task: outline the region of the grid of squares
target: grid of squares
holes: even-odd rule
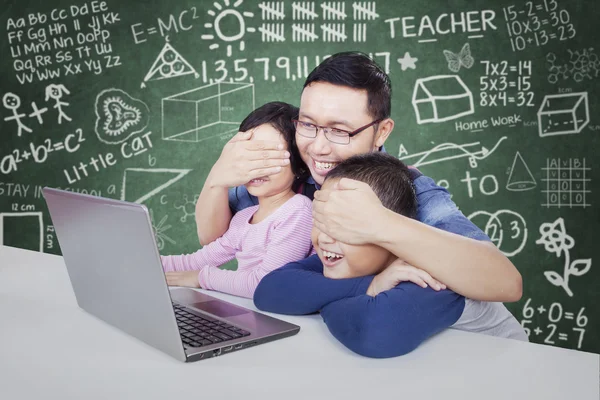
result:
[[[588,207],[592,205],[587,202],[586,195],[592,191],[588,189],[588,183],[592,180],[586,177],[586,171],[590,170],[586,165],[586,160],[577,158],[564,159],[556,158],[548,158],[546,167],[541,169],[546,171],[545,178],[542,180],[546,182],[546,190],[541,191],[546,194],[546,203],[542,205],[547,208],[554,207],[562,208],[563,207]]]

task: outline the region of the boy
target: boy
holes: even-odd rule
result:
[[[428,337],[448,327],[526,341],[527,337],[522,327],[501,303],[473,301],[448,290],[425,272],[404,263],[384,248],[374,245],[353,245],[336,241],[314,226],[311,237],[317,254],[298,262],[291,263],[265,276],[257,288],[254,297],[255,304],[260,310],[288,314],[306,314],[319,311],[332,334],[348,348],[362,355],[373,357],[390,357],[409,353]],[[343,177],[367,183],[384,206],[392,211],[414,218],[416,203],[410,172],[401,161],[388,154],[377,152],[350,157],[329,172],[322,189],[336,185]]]

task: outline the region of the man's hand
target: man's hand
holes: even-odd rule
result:
[[[314,225],[321,231],[333,238],[344,243],[356,245],[374,243],[378,227],[378,222],[385,218],[384,213],[386,209],[367,183],[346,178],[342,178],[330,189],[320,190],[315,192],[313,204],[313,215]]]
[[[374,297],[380,293],[392,289],[402,282],[409,281],[425,288],[429,285],[433,289],[437,291],[446,289],[446,286],[433,278],[425,271],[410,265],[401,260],[397,259],[389,266],[374,278],[367,290],[367,295]]]
[[[231,139],[225,145],[219,158],[213,167],[210,174],[210,186],[233,187],[245,184],[251,180],[260,177],[272,175],[281,171],[281,167],[289,164],[290,153],[284,149],[284,144],[273,141],[250,140],[253,134],[253,130],[245,132],[239,132]]]
[[[166,274],[167,284],[170,286],[176,286],[196,288],[200,288],[199,280],[198,279],[199,271],[187,271],[185,272],[167,272]]]

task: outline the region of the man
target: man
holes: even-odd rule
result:
[[[325,60],[308,76],[302,92],[299,115],[296,124],[296,142],[302,158],[312,173],[303,188],[303,193],[309,196],[314,193],[313,212],[314,224],[320,231],[341,242],[356,245],[371,243],[386,249],[409,264],[424,270],[456,293],[475,300],[501,302],[518,301],[522,293],[521,276],[512,263],[489,241],[477,240],[487,237],[459,211],[446,190],[436,185],[432,180],[413,169],[413,177],[418,203],[417,221],[394,213],[384,207],[367,184],[343,178],[333,189],[314,192],[322,184],[327,173],[339,163],[352,155],[383,150],[383,145],[395,126],[391,117],[391,86],[389,78],[379,66],[363,53],[349,52],[337,54]],[[278,173],[282,166],[289,163],[289,154],[275,143],[250,141],[251,132],[238,134],[227,143],[207,178],[196,206],[196,218],[200,243],[208,243],[225,233],[234,212],[254,204],[252,198],[241,185],[253,179]]]

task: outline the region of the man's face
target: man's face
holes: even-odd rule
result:
[[[323,272],[324,276],[334,279],[340,279],[357,277],[377,274],[387,267],[396,257],[387,250],[379,246],[371,244],[359,245],[352,245],[340,242],[333,239],[313,225],[311,236],[312,243],[319,257],[323,264]],[[321,189],[331,188],[337,179],[327,180]]]
[[[282,166],[281,171],[272,175],[255,179],[245,184],[245,186],[250,194],[258,197],[275,195],[290,189],[295,178],[290,165]],[[286,149],[287,144],[282,134],[270,124],[264,124],[255,128],[251,140],[255,140],[276,141],[282,143]]]
[[[301,98],[299,120],[323,126],[349,131],[353,131],[372,122],[374,118],[367,112],[368,96],[367,91],[317,81],[304,89]],[[374,127],[368,128],[350,139],[350,143],[345,145],[330,142],[320,129],[316,138],[309,138],[296,134],[296,141],[301,157],[309,168],[312,176],[317,184],[321,185],[327,173],[342,161],[354,155],[375,151],[383,145],[389,134],[390,128],[387,124],[385,129],[380,128],[376,134]]]

